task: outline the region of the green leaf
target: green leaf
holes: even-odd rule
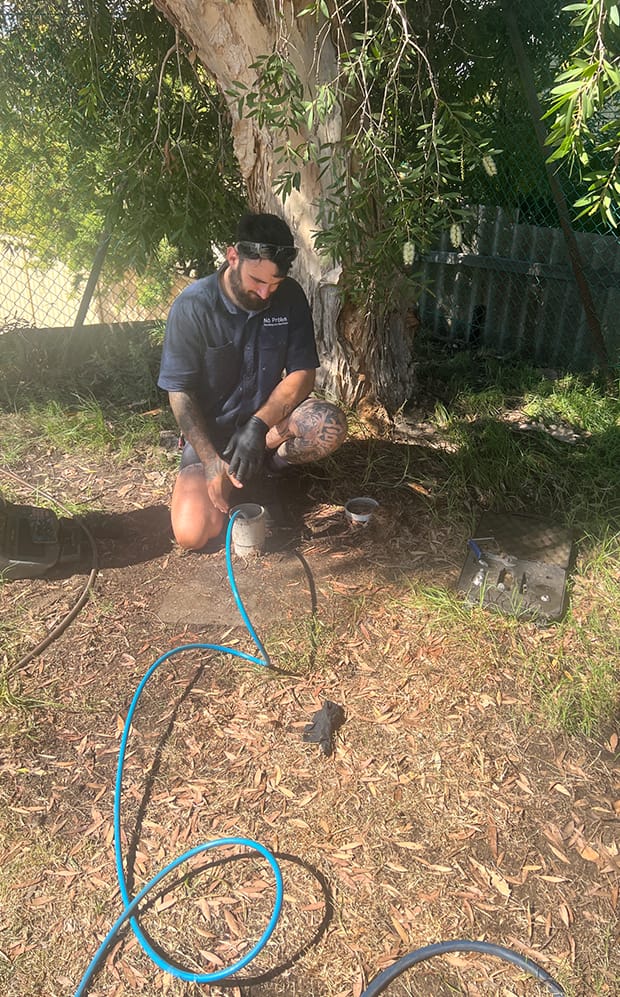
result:
[[[569,82],[558,85],[552,88],[550,92],[555,95],[566,95],[578,92],[580,88],[579,84],[574,82]]]
[[[559,147],[548,157],[547,162],[552,162],[564,158],[573,147],[574,141],[572,134],[568,134],[564,139]]]

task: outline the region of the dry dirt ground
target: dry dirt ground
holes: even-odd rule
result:
[[[511,663],[516,647],[554,647],[554,630],[508,620],[486,627],[484,611],[478,611],[479,631],[414,596],[420,585],[455,588],[467,539],[439,514],[421,488],[382,484],[380,476],[359,463],[353,441],[343,455],[338,482],[320,473],[265,487],[273,519],[267,552],[258,562],[235,563],[239,589],[273,662],[270,670],[209,649],[183,651],[160,666],[145,688],[134,718],[124,778],[123,819],[125,859],[132,893],[182,851],[214,838],[242,835],[259,841],[278,856],[284,879],[284,907],[271,941],[239,977],[208,988],[177,980],[155,968],[123,928],[89,989],[92,996],[209,994],[357,997],[380,970],[416,947],[447,938],[487,939],[531,957],[576,995],[618,994],[617,948],[619,774],[613,742],[549,732],[537,717],[527,682],[517,681]],[[224,552],[182,554],[172,544],[167,510],[175,459],[136,458],[124,465],[44,450],[35,445],[15,471],[59,497],[100,511],[86,518],[98,546],[99,570],[88,602],[64,633],[11,680],[1,718],[0,849],[0,984],[7,997],[72,995],[90,959],[121,909],[114,868],[112,816],[116,759],[125,716],[136,687],[152,662],[166,651],[186,643],[215,643],[257,654],[229,593]],[[273,904],[272,875],[264,862],[251,856],[235,860],[224,850],[165,883],[144,914],[143,926],[168,957],[193,971],[212,972],[237,960],[264,930]],[[76,602],[88,575],[91,551],[86,543],[83,561],[42,579],[9,582],[0,591],[8,666],[44,637]],[[388,989],[390,994],[542,995],[541,985],[488,957],[455,955],[412,971]],[[330,757],[302,739],[303,730],[326,699],[343,706],[345,717]],[[352,528],[343,520],[342,502],[360,492],[377,497],[382,508],[370,528]]]

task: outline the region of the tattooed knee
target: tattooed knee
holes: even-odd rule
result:
[[[347,434],[347,425],[346,416],[335,404],[317,399],[310,399],[300,405],[294,414],[294,437],[285,444],[285,457],[292,463],[303,463],[320,459],[335,451],[343,442]]]

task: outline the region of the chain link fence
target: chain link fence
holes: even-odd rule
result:
[[[466,221],[444,232],[424,258],[421,274],[424,289],[419,305],[420,318],[431,335],[458,347],[481,349],[503,357],[513,357],[546,366],[579,371],[620,363],[620,233],[598,215],[582,215],[575,204],[587,191],[576,174],[557,164],[545,165],[550,149],[543,152],[544,122],[534,120],[535,81],[527,79],[527,64],[523,81],[512,90],[510,112],[489,124],[497,152],[484,157],[475,181],[463,192]]]
[[[120,274],[114,263],[114,232],[106,236],[105,220],[102,215],[99,241],[76,251],[81,258],[69,264],[58,257],[52,233],[22,219],[16,225],[14,217],[15,204],[28,199],[30,191],[15,190],[16,180],[12,177],[10,186],[2,180],[0,187],[0,333],[17,328],[44,328],[153,321],[165,318],[172,300],[191,279],[171,266],[153,268],[143,273],[129,265]],[[40,176],[37,180],[39,187],[44,181]]]

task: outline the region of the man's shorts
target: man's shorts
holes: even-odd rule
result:
[[[189,442],[185,441],[183,445],[179,470],[196,463],[200,464],[201,461],[194,448]],[[218,455],[222,457],[222,452],[225,448],[227,444],[223,444],[221,449],[218,451]]]
[[[196,452],[189,442],[185,442],[183,447],[179,469],[181,470],[186,467],[201,462]]]

